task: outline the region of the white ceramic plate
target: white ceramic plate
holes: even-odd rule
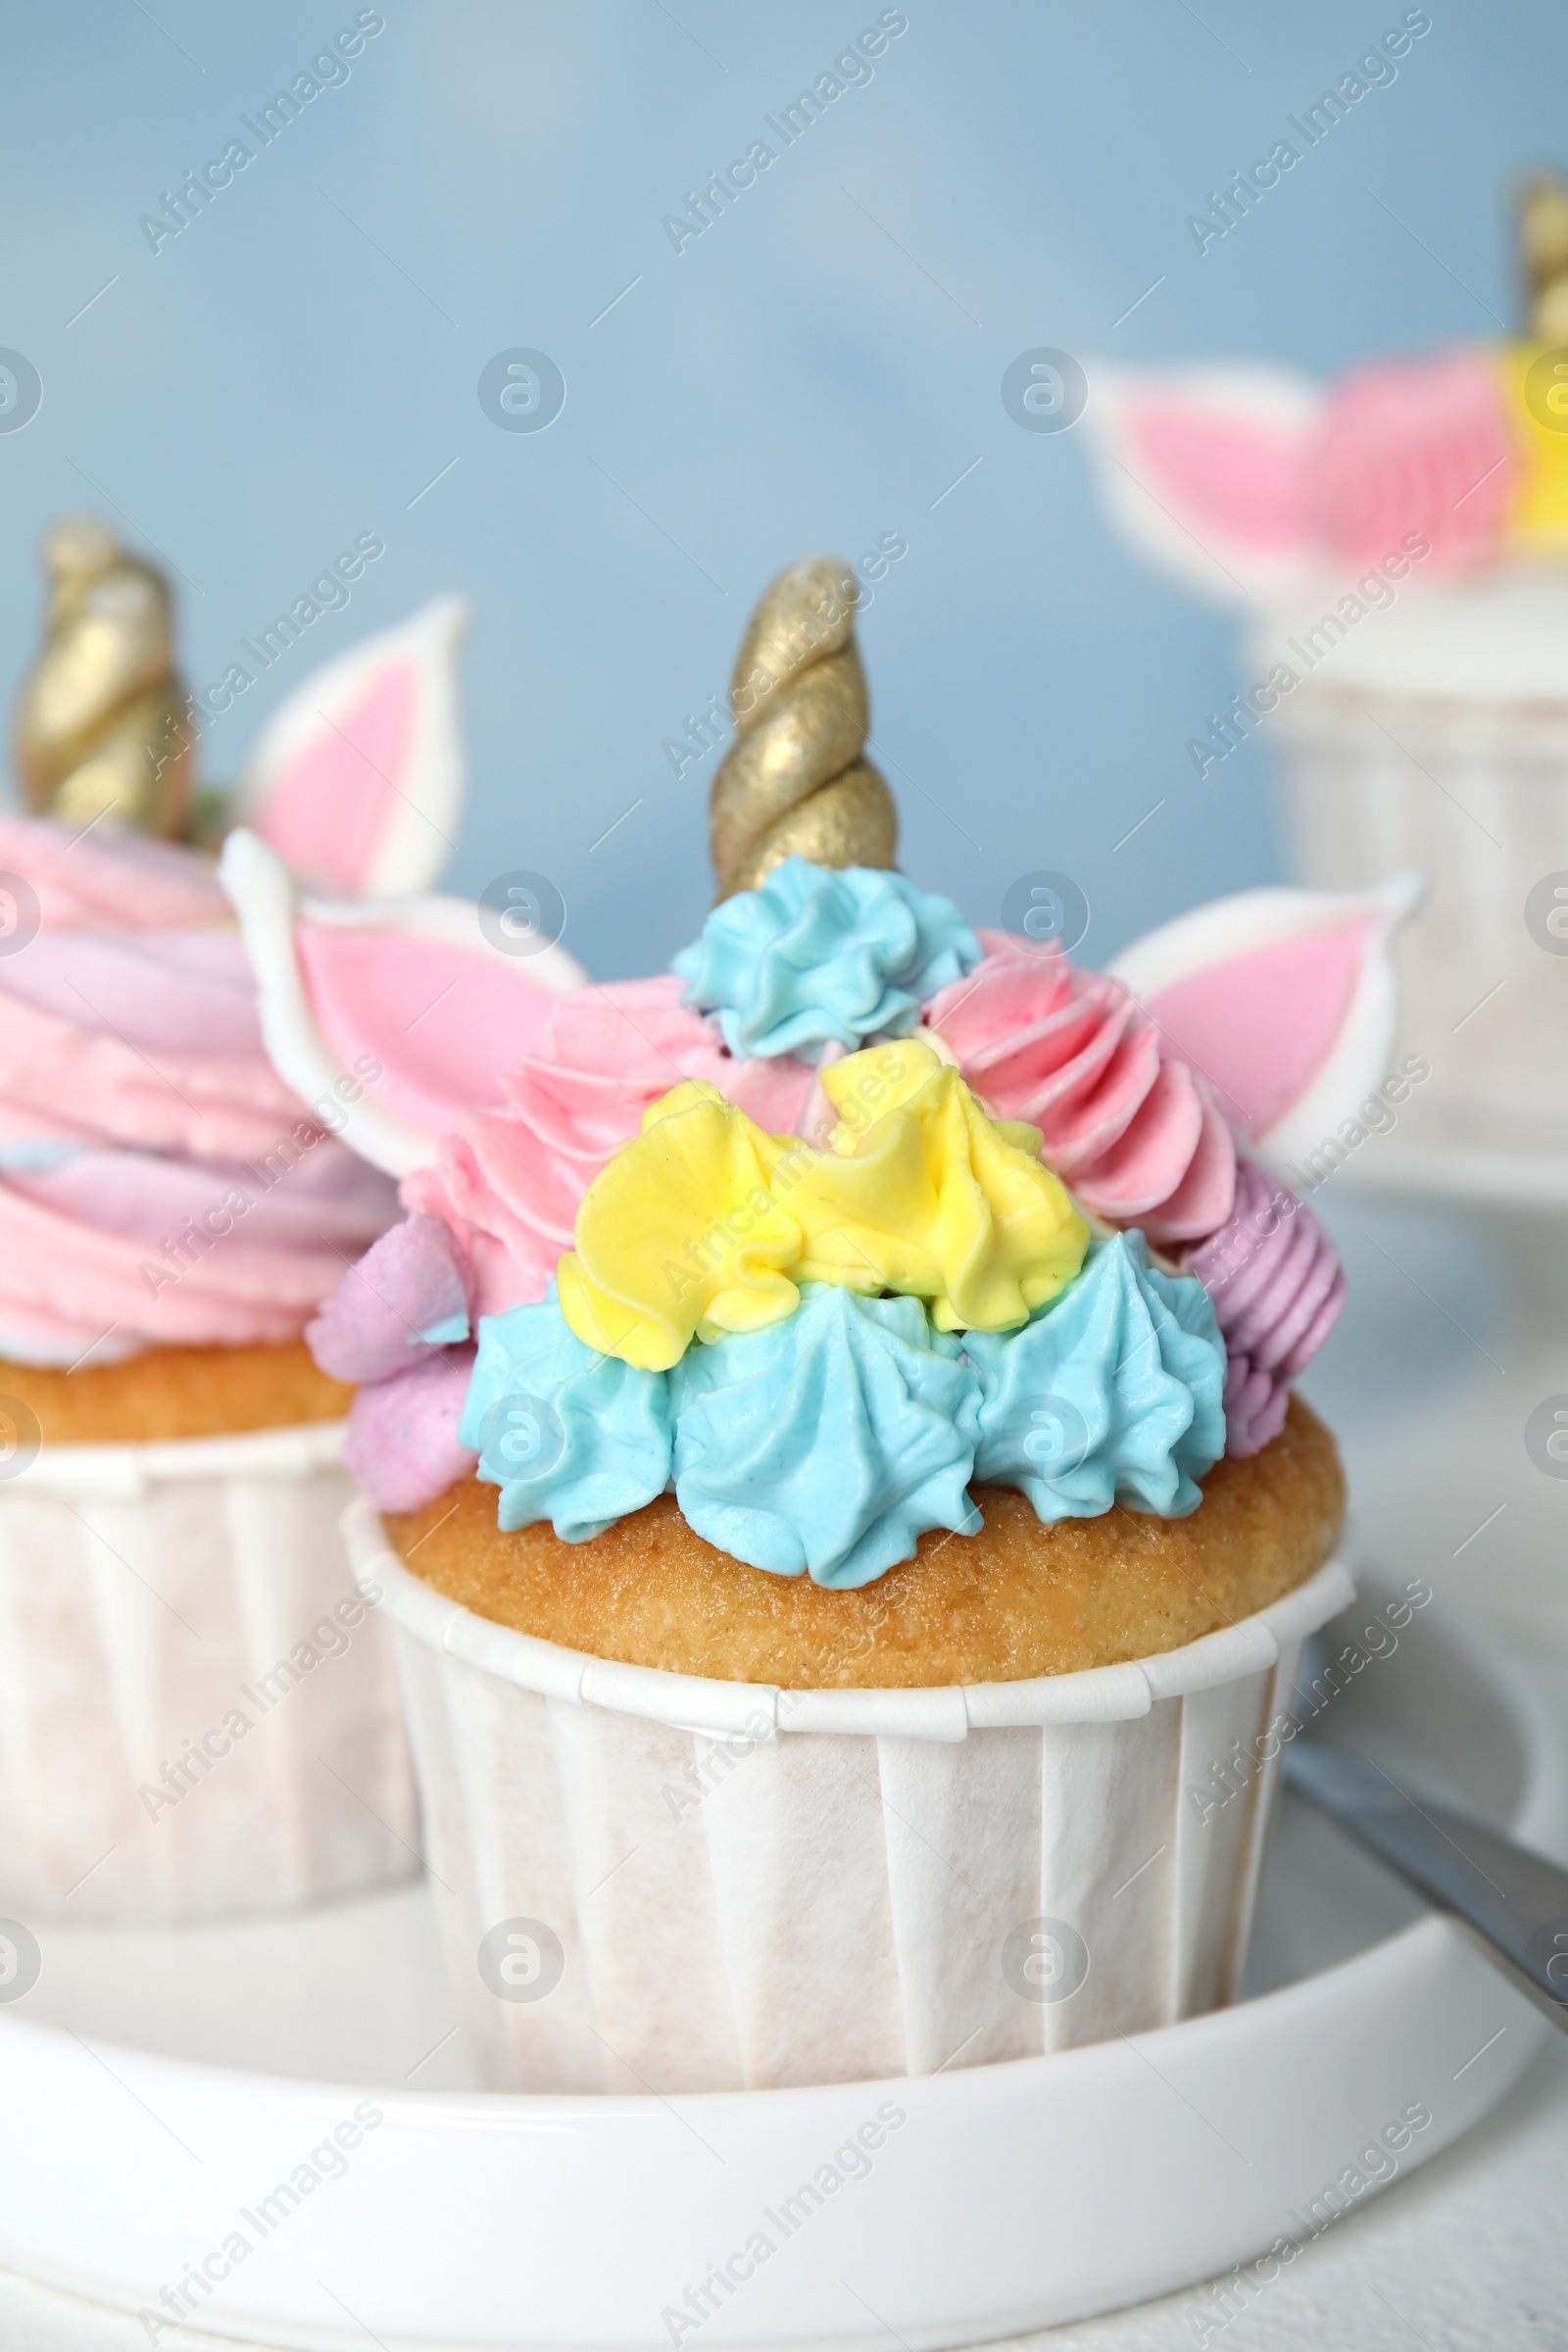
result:
[[[1227,2270],[1356,2201],[1449,2144],[1514,2082],[1548,2030],[1447,1922],[1428,1918],[1331,1830],[1288,1802],[1265,1881],[1248,1999],[1231,2011],[1108,2045],[906,2082],[663,2099],[502,2097],[468,2088],[422,1888],[271,1923],[169,1934],[45,1930],[38,1982],[0,2013],[0,2264],[90,2296],[161,2318],[288,2346],[742,2346],[945,2347],[1079,2318]],[[1396,1656],[1370,1663],[1334,1712],[1334,1735],[1548,1849],[1568,1849],[1568,1734],[1530,1677],[1430,1608],[1412,1622]],[[1360,2157],[1391,2127],[1397,2154]]]

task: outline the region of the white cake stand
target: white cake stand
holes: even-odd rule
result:
[[[1370,1200],[1461,1210],[1483,1236],[1500,1290],[1493,1327],[1451,1335],[1464,1370],[1446,1391],[1404,1417],[1379,1421],[1375,1445],[1359,1447],[1353,1430],[1341,1431],[1352,1465],[1352,1507],[1363,1544],[1382,1574],[1422,1575],[1449,1600],[1500,1622],[1528,1647],[1544,1627],[1568,1639],[1568,1462],[1544,1449],[1555,1398],[1568,1415],[1568,1133],[1523,1135],[1478,1121],[1470,1136],[1423,1129],[1412,1119],[1386,1136],[1372,1137],[1331,1181]],[[1567,1419],[1556,1451],[1568,1457]]]

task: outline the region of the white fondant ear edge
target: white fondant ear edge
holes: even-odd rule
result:
[[[1249,1140],[1259,1156],[1276,1167],[1319,1146],[1386,1075],[1396,1031],[1396,986],[1390,946],[1396,931],[1419,910],[1427,893],[1427,876],[1407,868],[1374,889],[1340,893],[1267,887],[1222,899],[1175,919],[1129,947],[1107,970],[1145,1003],[1191,974],[1291,939],[1375,917],[1379,928],[1365,948],[1355,992],[1338,1039],[1304,1092],[1269,1129]]]
[[[443,870],[453,851],[465,795],[466,768],[458,704],[457,657],[471,616],[466,601],[450,595],[427,604],[407,620],[357,645],[318,668],[270,717],[243,765],[232,800],[235,825],[248,825],[264,811],[276,777],[322,729],[331,710],[352,704],[376,671],[405,654],[415,660],[423,682],[416,712],[416,730],[405,777],[394,784],[395,806],[359,891],[365,900],[420,892]]]
[[[1392,951],[1395,934],[1418,911],[1427,894],[1427,879],[1423,873],[1408,871],[1393,877],[1373,899],[1380,926],[1365,948],[1357,985],[1338,1039],[1304,1093],[1269,1127],[1252,1140],[1258,1156],[1278,1170],[1323,1144],[1390,1073],[1397,1022],[1397,983]]]
[[[333,1130],[359,1155],[396,1178],[436,1163],[436,1140],[373,1102],[367,1091],[350,1102],[336,1093],[340,1081],[362,1084],[341,1065],[317,1024],[297,956],[294,931],[299,911],[293,880],[279,856],[246,827],[229,833],[220,858],[219,877],[234,906],[257,985],[263,1040],[276,1072],[310,1105],[323,1096],[331,1097],[342,1121]]]
[[[1281,369],[1245,366],[1139,373],[1100,366],[1090,370],[1092,396],[1086,413],[1109,514],[1130,543],[1211,603],[1236,607],[1256,593],[1270,598],[1288,592],[1309,566],[1312,551],[1306,542],[1274,558],[1241,548],[1195,516],[1181,516],[1160,487],[1146,480],[1129,421],[1130,412],[1152,399],[1275,425],[1305,434],[1320,414],[1323,394],[1311,380]]]
[[[291,876],[275,851],[243,827],[227,836],[218,873],[234,906],[257,985],[264,1043],[277,1072],[309,1104],[353,1075],[345,1071],[317,1023],[298,958],[294,929],[299,919],[342,929],[375,930],[435,941],[516,969],[516,959],[491,943],[480,927],[475,903],[432,895],[377,905],[301,900]],[[334,1099],[343,1123],[334,1130],[365,1159],[397,1177],[436,1161],[436,1138],[363,1095],[353,1103]],[[550,995],[586,985],[587,975],[565,950],[551,945],[529,957],[525,975]]]

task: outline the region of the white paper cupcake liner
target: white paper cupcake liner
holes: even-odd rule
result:
[[[1568,1120],[1568,939],[1544,925],[1568,900],[1553,903],[1549,876],[1568,874],[1568,708],[1345,694],[1307,682],[1281,707],[1276,741],[1286,760],[1288,806],[1300,880],[1339,890],[1380,882],[1401,867],[1420,866],[1433,881],[1429,910],[1397,940],[1399,1054],[1418,1054],[1431,1063],[1431,1077],[1416,1089],[1407,1113],[1416,1125],[1446,1123],[1475,1132],[1490,1117],[1561,1130]]]
[[[387,1626],[355,1591],[341,1534],[342,1509],[355,1491],[340,1464],[342,1423],[150,1445],[49,1446],[0,1489],[0,1915],[151,1925],[279,1910],[413,1871],[417,1859],[416,1802]]]
[[[1288,1708],[1302,1641],[1352,1597],[1350,1576],[1337,1561],[1270,1608],[1170,1654],[1083,1673],[971,1688],[800,1692],[680,1676],[595,1659],[499,1627],[434,1592],[390,1554],[376,1513],[362,1500],[344,1520],[356,1572],[394,1622],[450,1975],[492,2087],[560,2092],[777,2087],[930,2072],[1066,2048],[1190,2017],[1234,1998],[1245,1957],[1282,1745],[1270,1723]]]

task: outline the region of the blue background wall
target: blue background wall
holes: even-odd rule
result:
[[[1309,12],[1223,0],[1063,7],[907,0],[907,30],[712,228],[676,255],[660,221],[880,15],[872,0],[798,0],[787,11],[694,0],[547,7],[384,0],[385,28],[192,225],[152,253],[137,221],[356,17],[348,0],[226,10],[193,0],[67,0],[11,16],[0,108],[0,336],[41,371],[44,405],[26,430],[0,436],[0,694],[8,698],[37,629],[36,532],[61,506],[100,503],[179,568],[187,674],[205,684],[359,532],[382,534],[386,556],[210,733],[208,771],[230,774],[270,708],[324,656],[450,587],[477,604],[466,675],[472,792],[451,883],[469,892],[518,863],[548,871],[568,901],[567,944],[602,977],[657,967],[695,930],[709,892],[704,806],[713,756],[676,779],[660,746],[726,678],[751,601],[779,564],[821,547],[854,559],[890,531],[908,541],[861,622],[879,744],[903,808],[906,868],[994,922],[1008,881],[1043,864],[1075,874],[1093,904],[1087,961],[1182,906],[1276,870],[1268,754],[1251,748],[1197,783],[1183,742],[1233,684],[1234,623],[1144,570],[1102,521],[1084,434],[1020,431],[999,398],[1006,362],[1037,344],[1141,364],[1220,354],[1330,370],[1373,351],[1494,333],[1515,316],[1510,187],[1520,169],[1559,152],[1568,23],[1561,10],[1434,0],[1432,31],[1236,231],[1199,255],[1183,220],[1405,13],[1396,0],[1330,0]],[[566,407],[547,432],[498,431],[475,396],[484,362],[515,345],[542,347],[565,374]]]

